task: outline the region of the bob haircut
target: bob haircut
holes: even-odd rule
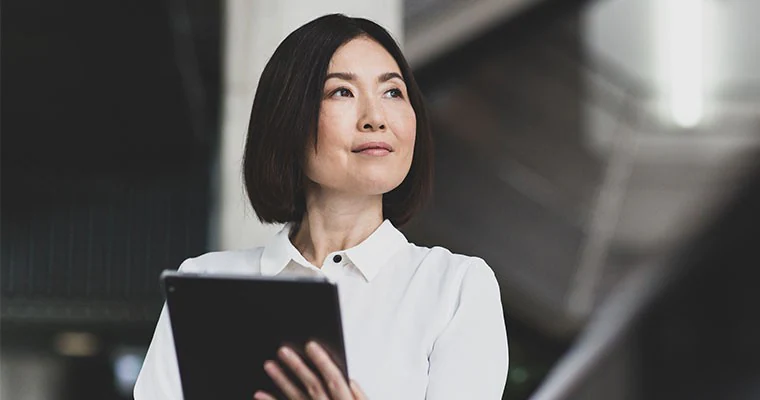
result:
[[[409,66],[397,44],[386,30],[374,22],[361,18],[351,18],[341,14],[330,14],[318,18],[302,26],[286,37],[276,50],[262,72],[252,107],[243,160],[243,178],[249,200],[260,221],[267,223],[301,223],[306,211],[304,187],[306,176],[304,170],[307,146],[311,140],[316,147],[318,121],[326,76],[330,60],[338,48],[353,39],[362,36],[371,38],[385,48],[396,61],[407,87],[408,97],[416,115],[416,136],[412,163],[408,174],[399,186],[383,195],[383,216],[397,226],[403,226],[424,205],[431,193],[433,161],[431,133],[422,95]]]

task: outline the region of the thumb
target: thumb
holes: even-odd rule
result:
[[[353,395],[356,400],[367,400],[366,396],[355,380],[351,380],[350,383],[350,387]]]

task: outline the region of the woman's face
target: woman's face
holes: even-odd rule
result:
[[[306,150],[306,176],[322,189],[354,194],[377,195],[386,193],[397,187],[407,175],[411,165],[416,133],[416,116],[409,100],[406,86],[399,68],[393,57],[378,43],[366,37],[358,37],[345,44],[337,50],[330,61],[324,87],[319,118],[317,148],[310,142]]]

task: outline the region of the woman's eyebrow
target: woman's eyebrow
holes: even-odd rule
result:
[[[335,78],[340,79],[348,81],[352,81],[356,79],[356,75],[354,73],[342,72],[335,72],[331,73],[328,73],[325,78],[325,81],[330,80],[328,79]]]
[[[348,81],[352,81],[356,80],[356,74],[347,72],[334,72],[326,74],[325,81],[330,79],[335,78]],[[405,82],[403,78],[399,73],[393,72],[387,72],[380,75],[377,80],[381,83],[385,82],[394,78],[397,78],[403,82]]]
[[[394,78],[397,78],[403,82],[405,82],[404,81],[403,77],[399,74],[395,72],[387,72],[383,74],[381,74],[378,78],[378,82],[381,82],[379,83],[385,82]]]

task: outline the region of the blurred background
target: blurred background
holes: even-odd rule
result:
[[[212,250],[257,246],[278,228],[258,224],[244,203],[239,167],[248,115],[259,73],[277,44],[295,27],[331,11],[369,17],[388,27],[402,45],[427,98],[434,125],[437,170],[434,202],[403,232],[418,245],[439,245],[487,259],[500,281],[511,349],[507,399],[543,399],[760,398],[760,298],[755,284],[760,261],[756,253],[760,203],[757,168],[760,152],[760,35],[756,30],[760,0],[493,0],[283,1],[243,0],[83,1],[13,0],[2,2],[2,158],[0,288],[0,397],[5,400],[128,399],[162,304],[158,276],[161,270],[177,268],[183,259]]]

